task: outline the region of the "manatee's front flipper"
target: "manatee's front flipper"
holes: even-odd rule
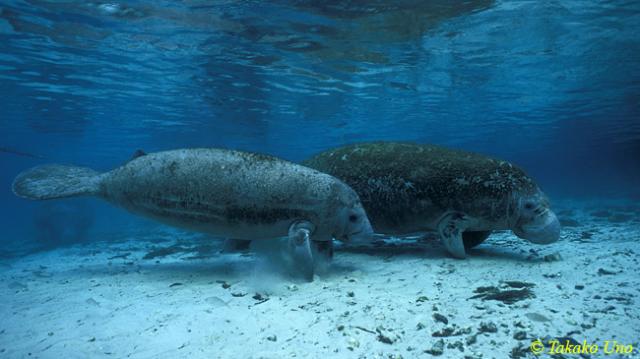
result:
[[[486,240],[490,235],[493,231],[466,231],[462,233],[462,237],[465,249],[468,250],[477,246]]]
[[[462,235],[465,229],[468,225],[469,218],[461,212],[450,212],[441,219],[438,225],[438,233],[443,244],[448,251],[453,257],[463,259],[466,257],[465,248],[463,241]]]
[[[249,249],[251,242],[250,240],[232,239],[226,239],[224,243],[223,248],[221,251],[223,253],[230,253],[247,251]]]
[[[289,229],[288,237],[289,251],[292,256],[294,264],[299,271],[303,274],[304,278],[308,281],[312,281],[314,273],[314,264],[310,236],[313,231],[314,227],[310,222],[304,221],[293,223]]]

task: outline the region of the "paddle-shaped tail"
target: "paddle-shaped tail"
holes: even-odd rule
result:
[[[100,182],[102,178],[101,174],[89,168],[59,165],[43,165],[32,168],[21,173],[15,178],[12,188],[14,193],[20,197],[35,200],[45,200],[72,197],[81,196],[96,195],[100,190]]]

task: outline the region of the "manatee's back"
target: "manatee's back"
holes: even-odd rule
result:
[[[482,155],[430,145],[422,145],[407,143],[380,142],[352,145],[326,151],[307,160],[303,164],[341,179],[356,190],[369,216],[377,230],[391,233],[395,231],[405,231],[414,224],[429,222],[446,210],[450,209],[463,211],[467,213],[482,210],[473,202],[479,198],[486,198],[494,201],[503,201],[513,189],[535,187],[532,181],[521,170],[507,162],[493,159]],[[413,228],[413,230],[421,230],[426,228]],[[507,203],[500,203],[501,207]]]
[[[328,196],[331,177],[301,166],[269,156],[221,149],[189,149],[154,153],[139,157],[109,173],[107,178],[103,181],[102,192],[105,198],[132,211],[158,219],[170,224],[211,232],[223,232],[242,226],[261,226],[266,227],[290,218],[317,216],[318,207]]]

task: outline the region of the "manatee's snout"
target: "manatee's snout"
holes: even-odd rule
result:
[[[365,214],[357,227],[353,229],[353,231],[345,236],[345,240],[354,243],[364,243],[369,242],[372,240],[374,233],[372,226],[367,216]]]
[[[547,210],[544,215],[538,217],[534,220],[528,223],[525,223],[514,229],[514,233],[519,237],[530,241],[537,244],[547,244],[555,242],[559,239],[561,227],[560,223],[556,215],[552,211]]]
[[[561,227],[558,219],[554,212],[550,209],[550,205],[546,196],[539,190],[529,196],[515,196],[516,202],[515,220],[512,226],[512,230],[518,237],[529,240],[530,242],[538,244],[548,244],[559,240]]]
[[[373,239],[374,231],[363,206],[356,192],[342,182],[340,186],[336,186],[337,190],[336,198],[339,203],[339,209],[335,212],[334,223],[334,230],[333,235],[336,239],[347,242],[367,242]]]
[[[342,214],[339,217],[339,223],[338,227],[341,228],[338,235],[334,235],[335,238],[345,242],[360,243],[368,242],[372,240],[374,232],[371,224],[363,208],[359,205],[356,205],[350,209],[344,209]]]

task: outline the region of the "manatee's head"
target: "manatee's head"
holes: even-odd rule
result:
[[[366,213],[357,194],[348,186],[341,182],[335,188],[333,193],[336,206],[335,209],[335,216],[333,226],[333,237],[342,241],[360,242],[369,241],[373,236],[373,229]]]
[[[512,219],[512,231],[519,237],[538,244],[546,244],[554,242],[559,239],[561,226],[557,217],[550,207],[547,197],[539,190],[531,194],[521,195],[515,196],[513,205],[515,209]]]

